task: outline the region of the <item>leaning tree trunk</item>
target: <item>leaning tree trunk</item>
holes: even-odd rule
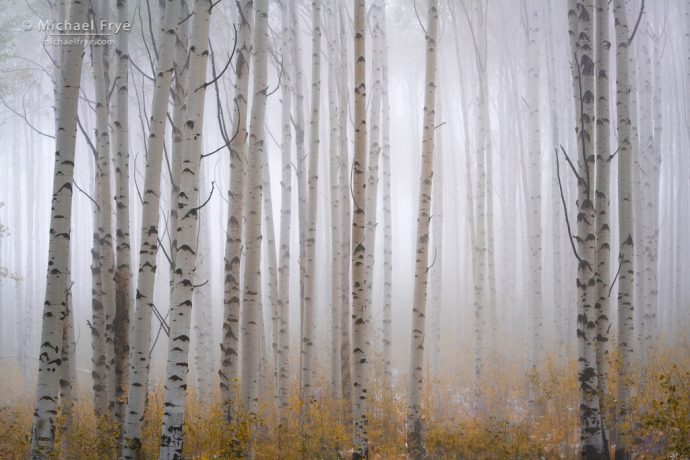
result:
[[[239,384],[239,328],[241,295],[240,290],[240,254],[242,247],[242,218],[243,214],[245,161],[247,135],[247,108],[249,77],[249,65],[252,49],[250,33],[251,29],[252,1],[245,1],[241,6],[238,2],[239,13],[238,17],[240,21],[239,28],[237,58],[235,65],[234,100],[237,111],[234,122],[233,131],[235,135],[230,144],[231,161],[228,218],[225,258],[224,305],[223,336],[221,347],[221,368],[219,372],[222,401],[225,405],[226,421],[232,420],[237,400],[237,388]]]
[[[116,302],[113,322],[115,362],[115,375],[116,381],[114,413],[119,425],[123,422],[127,381],[129,349],[129,319],[131,300],[131,260],[129,226],[129,151],[128,112],[128,66],[129,62],[128,43],[128,31],[123,29],[116,36],[115,56],[116,60],[115,94],[114,139],[115,149],[115,165],[117,226],[116,235],[117,254],[115,279],[116,285]],[[121,25],[129,22],[128,0],[116,0],[117,19]]]
[[[254,48],[252,57],[254,61],[253,86],[255,92],[252,103],[250,127],[248,143],[247,199],[246,218],[246,257],[243,284],[243,295],[244,307],[242,313],[243,344],[242,353],[242,399],[251,418],[258,414],[259,369],[261,334],[261,273],[260,269],[261,253],[261,201],[262,195],[261,174],[262,158],[265,147],[264,142],[264,128],[267,93],[268,12],[268,0],[257,0],[254,4],[255,8],[253,38]]]
[[[609,293],[611,281],[610,268],[610,220],[609,211],[610,165],[611,161],[610,146],[609,65],[611,44],[609,34],[609,0],[596,0],[596,44],[597,48],[596,75],[596,183],[595,200],[596,220],[595,224],[596,238],[595,280],[596,286],[595,320],[596,324],[596,360],[597,378],[604,450],[608,453],[608,428],[606,423],[608,391],[608,374],[610,314]]]
[[[633,206],[632,179],[632,163],[633,151],[630,97],[632,89],[630,77],[629,35],[627,10],[628,0],[613,0],[616,40],[616,80],[617,130],[619,147],[618,156],[618,184],[619,240],[620,244],[619,257],[618,302],[618,333],[617,348],[619,359],[616,406],[615,455],[616,460],[630,460],[632,447],[630,409],[632,367],[634,363],[633,347],[634,343],[633,285],[634,271]]]
[[[594,306],[596,293],[595,270],[596,248],[594,194],[594,182],[595,154],[593,150],[595,103],[593,31],[594,0],[579,0],[576,5],[570,4],[569,16],[575,14],[578,18],[578,33],[575,42],[573,70],[575,85],[575,100],[579,115],[577,131],[578,153],[576,174],[578,182],[576,254],[578,258],[577,285],[578,293],[578,321],[577,326],[578,348],[578,378],[580,385],[580,419],[581,457],[589,459],[602,458],[605,454],[599,400],[596,363],[596,320]]]
[[[161,167],[164,147],[168,102],[173,72],[173,62],[177,24],[180,16],[182,0],[167,0],[163,25],[159,33],[159,41],[158,60],[149,126],[148,151],[144,185],[141,236],[135,317],[135,321],[132,328],[130,366],[128,378],[128,395],[125,419],[125,439],[122,454],[123,458],[138,458],[141,444],[141,433],[147,393],[150,362],[149,358],[151,335],[152,312],[155,307],[153,302],[159,237]]]
[[[438,0],[429,0],[426,42],[425,90],[421,169],[419,183],[419,206],[417,220],[417,230],[414,291],[413,299],[408,400],[407,427],[407,445],[410,458],[415,460],[426,458],[426,451],[423,437],[422,404],[423,393],[425,389],[424,353],[425,323],[428,280],[428,270],[429,230],[431,215],[433,164],[435,121],[437,58]]]
[[[69,279],[69,262],[72,201],[72,182],[73,178],[77,113],[83,51],[83,47],[81,43],[64,46],[61,51],[60,62],[59,96],[57,108],[55,167],[53,187],[46,293],[44,303],[35,409],[31,437],[31,458],[44,458],[53,454],[56,429],[56,419],[59,390],[60,358]],[[70,4],[69,23],[84,23],[87,19],[88,6],[83,0],[72,0]]]
[[[366,304],[366,284],[371,281],[365,278],[366,241],[365,234],[366,212],[365,208],[366,194],[366,140],[367,136],[366,107],[366,78],[365,14],[366,0],[356,0],[354,12],[355,85],[354,98],[354,117],[355,143],[352,186],[352,195],[354,208],[352,222],[352,376],[353,434],[353,460],[365,459],[369,458],[368,441],[368,420],[369,362],[369,327],[368,322],[370,306]]]
[[[192,33],[190,43],[190,55],[187,106],[187,120],[184,126],[185,144],[178,200],[179,223],[177,231],[178,245],[175,259],[176,263],[170,313],[170,327],[164,405],[163,423],[159,459],[178,459],[182,457],[183,441],[183,430],[189,354],[189,340],[195,264],[196,260],[198,173],[201,156],[206,68],[208,57],[208,47],[209,27],[212,4],[211,0],[196,0],[192,20]]]

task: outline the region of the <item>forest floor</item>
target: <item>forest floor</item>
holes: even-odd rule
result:
[[[548,359],[538,379],[533,377],[538,398],[531,410],[524,397],[529,378],[509,367],[486,377],[481,395],[448,379],[441,379],[437,392],[429,389],[426,408],[437,407],[425,413],[427,450],[430,459],[500,459],[577,458],[578,442],[578,387],[576,365],[563,367]],[[300,404],[295,390],[286,425],[278,427],[270,403],[263,403],[261,419],[252,421],[240,415],[230,424],[225,421],[223,406],[217,401],[201,403],[192,391],[187,400],[185,431],[185,459],[222,459],[241,458],[241,454],[251,443],[258,459],[331,459],[350,458],[351,427],[343,418],[344,402],[323,397],[312,404],[304,422],[300,423]],[[632,428],[636,459],[690,459],[690,355],[686,346],[655,353],[652,365],[643,372],[634,372],[642,385],[636,384],[633,401]],[[31,386],[25,384],[11,358],[3,358],[0,362],[3,377],[0,381],[0,459],[23,459],[27,457],[32,418],[33,396]],[[71,427],[61,429],[58,434],[59,458],[80,460],[115,458],[117,431],[114,424],[105,422],[94,415],[88,392],[83,391],[75,404]],[[385,391],[376,387],[372,393],[369,426],[371,459],[405,459],[405,405],[403,388]],[[159,384],[152,387],[144,425],[143,442],[143,458],[157,458],[162,416],[163,387]],[[607,402],[610,408],[615,404],[616,385],[615,358],[612,362],[610,392]],[[478,396],[482,401],[482,408],[475,407]]]

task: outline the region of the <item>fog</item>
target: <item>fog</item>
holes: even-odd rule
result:
[[[690,154],[690,1],[417,0],[293,0],[215,1],[4,0],[0,20],[0,415],[14,435],[0,438],[0,457],[121,458],[426,458],[592,458],[688,455],[690,304]],[[676,419],[656,403],[675,400]]]

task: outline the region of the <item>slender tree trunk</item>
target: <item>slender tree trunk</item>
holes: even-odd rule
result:
[[[353,436],[354,440],[353,460],[365,459],[369,458],[368,437],[369,343],[369,326],[368,322],[370,306],[366,304],[366,284],[371,281],[365,278],[366,243],[365,234],[366,212],[364,207],[366,202],[366,144],[367,132],[366,109],[366,60],[365,0],[356,0],[354,7],[355,90],[354,95],[355,111],[354,115],[355,135],[355,143],[352,188],[354,207],[352,220],[352,371]]]
[[[103,247],[105,232],[110,233],[110,227],[104,227],[106,213],[110,214],[110,182],[105,183],[105,178],[109,179],[109,152],[110,148],[104,67],[104,55],[102,46],[91,46],[91,56],[96,104],[96,163],[94,172],[95,178],[95,198],[98,204],[94,214],[94,227],[92,257],[92,323],[91,327],[92,339],[92,371],[94,398],[94,406],[96,413],[102,415],[106,414],[108,403],[108,364],[106,350],[106,314],[105,307],[111,300],[104,297],[105,292],[104,277],[108,274],[107,267],[102,266],[101,261],[108,249]],[[100,11],[93,11],[94,15],[101,18]],[[95,4],[101,6],[100,2]]]
[[[83,47],[81,43],[64,46],[61,50],[60,62],[59,97],[57,108],[55,167],[53,186],[46,294],[44,303],[35,409],[31,437],[31,458],[39,459],[53,455],[56,427],[56,419],[59,391],[58,387],[63,330],[70,270],[69,264],[71,216],[72,208],[72,187],[76,133],[76,122],[83,51]],[[69,23],[84,23],[87,19],[87,4],[80,0],[72,0],[70,4]]]
[[[541,154],[540,105],[539,30],[539,8],[535,5],[530,5],[528,12],[527,34],[528,42],[528,84],[527,88],[528,114],[528,159],[529,167],[527,181],[527,195],[528,214],[527,218],[529,262],[529,306],[530,310],[528,344],[528,362],[530,376],[529,383],[528,400],[531,407],[535,408],[537,404],[536,386],[541,368],[541,358],[543,345],[542,280],[542,230],[541,207],[542,203],[541,184]]]
[[[429,229],[431,217],[433,165],[435,124],[437,58],[438,0],[429,0],[427,21],[424,112],[421,169],[419,183],[419,207],[417,221],[417,228],[414,293],[413,297],[412,324],[410,348],[410,359],[407,424],[407,444],[410,459],[426,459],[426,452],[423,436],[422,403],[425,382],[424,365],[424,345],[428,273]]]
[[[313,399],[314,385],[316,376],[315,369],[315,300],[316,288],[315,284],[316,268],[316,231],[318,200],[317,194],[320,127],[321,71],[321,11],[320,0],[312,0],[312,58],[311,81],[311,111],[308,174],[307,180],[308,188],[306,224],[307,228],[304,266],[304,279],[305,287],[302,314],[301,335],[301,375],[300,382],[301,398],[304,405]]]
[[[325,16],[330,21],[326,24],[331,31],[327,34],[328,50],[328,84],[329,130],[329,154],[330,216],[330,246],[332,263],[330,300],[331,306],[331,341],[330,360],[331,394],[336,401],[342,398],[341,354],[341,296],[340,292],[342,279],[340,260],[345,256],[340,240],[341,197],[338,180],[338,169],[340,161],[340,153],[338,149],[338,106],[339,102],[336,89],[339,55],[337,49],[337,11],[338,3],[329,0]]]
[[[253,80],[254,96],[252,100],[251,117],[248,145],[248,153],[246,227],[246,259],[243,283],[244,291],[244,307],[242,313],[243,344],[242,353],[242,397],[250,416],[255,417],[258,412],[259,367],[261,332],[259,328],[261,323],[261,275],[260,268],[262,235],[261,230],[261,200],[262,196],[261,173],[262,157],[264,153],[264,127],[267,92],[268,5],[268,0],[256,0],[254,4],[255,10],[253,36],[254,47],[253,52],[254,67]]]
[[[198,173],[201,156],[206,68],[208,57],[208,48],[209,26],[212,4],[210,0],[196,0],[192,20],[192,33],[190,43],[190,55],[187,103],[187,120],[184,126],[185,141],[178,201],[178,211],[180,216],[177,232],[179,241],[175,260],[176,264],[170,314],[170,328],[166,374],[163,423],[159,459],[181,459],[183,444],[183,431],[185,400],[187,384],[189,341],[194,275],[196,256],[198,181]]]
[[[619,358],[616,406],[616,419],[615,456],[616,460],[630,460],[632,443],[630,432],[631,370],[634,363],[633,347],[634,341],[633,281],[634,277],[633,201],[632,186],[632,159],[633,153],[631,109],[630,104],[631,91],[629,45],[628,41],[630,34],[628,23],[628,0],[614,0],[613,7],[615,21],[616,45],[616,92],[618,148],[618,193],[619,235],[620,246],[619,253],[618,304],[618,335],[617,346]]]
[[[166,0],[165,17],[159,35],[158,61],[149,127],[149,136],[147,142],[147,161],[144,184],[141,236],[135,317],[131,339],[130,369],[128,379],[128,395],[125,422],[125,442],[122,454],[123,458],[138,458],[141,445],[141,433],[147,394],[149,376],[152,311],[156,308],[153,302],[159,238],[161,166],[164,148],[168,103],[173,73],[176,31],[182,4],[182,0]]]
[[[226,412],[226,421],[233,419],[237,403],[240,373],[239,348],[239,330],[241,295],[240,291],[242,235],[242,221],[244,201],[244,185],[246,146],[248,137],[247,126],[247,112],[249,77],[249,66],[252,50],[251,36],[252,8],[252,1],[245,0],[242,4],[238,3],[239,30],[235,68],[234,100],[237,111],[233,125],[233,133],[236,133],[230,144],[231,163],[230,168],[230,187],[228,193],[229,202],[225,259],[223,338],[221,345],[221,368],[219,372],[221,393]]]
[[[382,2],[380,22],[381,26],[381,45],[382,57],[381,61],[382,101],[382,147],[383,173],[383,220],[384,224],[383,233],[383,253],[384,257],[383,264],[384,269],[383,298],[383,334],[384,388],[391,388],[392,384],[392,284],[393,277],[392,242],[392,202],[391,193],[390,118],[391,109],[389,100],[388,53],[385,2]]]
[[[570,10],[569,15],[576,14],[578,19],[578,33],[574,54],[576,61],[573,65],[573,72],[577,75],[575,89],[576,105],[580,106],[577,132],[578,138],[577,177],[578,181],[577,220],[577,255],[579,259],[577,276],[578,306],[577,336],[578,340],[578,378],[580,385],[580,420],[581,438],[580,455],[587,459],[596,459],[608,457],[608,453],[604,448],[604,440],[600,410],[596,363],[596,312],[594,306],[596,298],[595,266],[596,248],[594,192],[595,155],[593,137],[594,139],[595,91],[593,35],[594,0],[578,0],[575,10]]]
[[[348,148],[348,131],[349,121],[348,117],[349,99],[347,42],[345,21],[344,20],[345,12],[341,6],[338,14],[340,38],[340,69],[337,87],[340,102],[338,119],[339,123],[339,149],[340,161],[338,174],[341,208],[341,232],[340,242],[343,256],[340,261],[341,287],[341,356],[340,360],[341,366],[342,389],[346,415],[350,414],[352,406],[351,323],[351,299],[350,268],[351,258],[347,255],[351,254],[351,229],[347,224],[351,219],[350,166]]]
[[[610,314],[609,293],[611,281],[610,268],[610,200],[609,196],[610,180],[610,137],[609,74],[610,52],[611,43],[609,33],[609,0],[596,0],[596,34],[597,57],[595,70],[596,74],[596,183],[595,199],[596,219],[595,227],[596,235],[596,264],[595,268],[596,294],[595,314],[596,328],[596,356],[597,378],[604,450],[608,452],[607,402],[608,398],[608,373]]]
[[[234,121],[233,132],[237,133],[230,144],[230,180],[227,234],[227,240],[225,248],[225,268],[223,324],[223,340],[220,345],[221,353],[220,385],[223,402],[226,406],[226,421],[233,419],[236,407],[240,378],[239,343],[239,330],[241,295],[240,290],[240,253],[242,249],[242,220],[244,201],[244,183],[247,134],[247,105],[249,89],[249,63],[252,51],[251,33],[252,2],[246,1],[242,4],[237,4],[238,9],[239,29],[237,59],[235,63],[235,104],[236,112]]]
[[[119,424],[123,423],[126,397],[129,349],[129,318],[131,302],[131,262],[129,224],[129,155],[128,102],[128,66],[129,62],[128,39],[128,31],[123,29],[116,36],[115,58],[116,56],[115,101],[114,129],[116,195],[117,225],[116,235],[117,255],[115,279],[116,285],[116,299],[115,314],[113,320],[114,336],[116,388],[115,393],[115,416]],[[128,0],[116,0],[117,19],[120,24],[129,22]]]
[[[365,262],[365,278],[366,282],[365,299],[365,304],[372,306],[375,257],[378,198],[379,180],[379,162],[381,154],[381,131],[380,126],[382,98],[380,37],[381,33],[380,24],[380,2],[373,2],[371,8],[372,26],[372,79],[369,123],[371,127],[369,138],[369,150],[367,162],[367,177],[365,209],[366,213],[365,244],[367,248]]]
[[[281,7],[282,45],[283,83],[281,89],[282,95],[281,120],[282,128],[281,151],[281,203],[280,226],[280,241],[278,275],[278,288],[279,292],[278,303],[279,312],[278,355],[279,360],[277,385],[278,403],[278,418],[283,426],[287,421],[287,411],[289,407],[289,386],[290,372],[289,359],[290,343],[289,326],[290,286],[290,254],[292,179],[291,170],[292,166],[291,149],[292,138],[291,119],[292,91],[292,67],[291,54],[290,7],[291,0],[285,0]]]

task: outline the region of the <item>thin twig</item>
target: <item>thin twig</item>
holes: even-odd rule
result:
[[[564,209],[564,212],[569,238],[573,252],[576,258],[580,263],[584,262],[578,253],[573,240],[574,240],[569,219],[567,205],[565,199],[561,178],[560,171],[560,162],[558,156],[558,150],[555,148],[557,170],[557,174],[558,182],[562,204]]]

